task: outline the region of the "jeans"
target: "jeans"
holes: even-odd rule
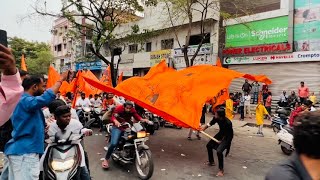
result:
[[[239,112],[241,116],[240,119],[242,119],[243,121],[244,117],[244,106],[240,106],[239,108]]]
[[[253,95],[253,104],[258,103],[258,96],[259,92],[254,92]]]
[[[208,157],[209,163],[214,163],[213,150],[214,149],[216,150],[218,158],[219,164],[219,169],[222,170],[224,169],[224,165],[223,152],[228,146],[228,142],[226,141],[222,141],[222,143],[220,144],[212,140],[210,140],[207,145],[206,148],[207,146]]]
[[[15,155],[10,155],[5,157],[5,161],[3,171],[1,175],[1,180],[37,180],[39,179],[40,167],[40,163],[39,154],[37,154],[31,153],[33,154]]]
[[[122,131],[116,127],[113,127],[111,131],[111,141],[109,146],[108,149],[105,159],[107,160],[110,159],[111,156],[113,152],[117,146],[119,142],[120,138],[122,134]]]

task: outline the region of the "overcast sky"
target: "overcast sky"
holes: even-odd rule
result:
[[[28,40],[37,41],[49,42],[51,38],[50,30],[53,22],[53,18],[44,17],[40,17],[34,14],[32,17],[25,17],[34,12],[32,6],[34,6],[36,0],[1,0],[0,11],[0,29],[6,30],[9,37],[17,36],[18,37],[24,38]],[[56,11],[60,9],[61,0],[47,0],[47,6],[49,10]],[[45,0],[41,0],[42,2]]]

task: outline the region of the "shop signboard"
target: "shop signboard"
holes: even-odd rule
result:
[[[288,27],[289,21],[288,16],[279,17],[250,22],[227,26],[226,29],[226,48],[234,47],[249,46],[265,44],[281,43],[288,42],[288,31],[290,30]]]
[[[294,15],[294,47],[295,51],[315,51],[320,50],[320,0],[295,0]]]
[[[303,62],[316,61],[320,61],[320,51],[310,51],[306,52],[297,52],[282,54],[266,55],[252,56],[232,57],[228,57],[224,58],[224,62],[223,63],[227,65],[240,64],[253,64],[268,63],[272,63],[291,62]]]
[[[198,54],[198,55],[211,54],[212,54],[212,44],[203,44],[200,48]],[[199,45],[191,45],[193,46],[189,46],[187,52],[188,56],[193,56],[197,50]],[[176,57],[183,57],[184,55],[184,54],[181,48],[176,48],[175,50],[174,48],[174,52],[173,56]]]
[[[194,60],[193,65],[210,64],[214,64],[213,59],[211,54],[204,54],[202,55],[198,55]],[[175,68],[179,69],[187,67],[186,66],[185,58],[183,57],[175,57],[174,60],[174,64]],[[193,56],[189,56],[189,61],[192,57]]]
[[[288,52],[292,52],[292,45],[288,43],[281,43],[277,44],[259,45],[256,46],[242,47],[228,48],[223,50],[223,55],[226,56],[234,56],[249,55],[268,54],[283,53]]]
[[[119,68],[118,72],[120,75],[123,71],[123,76],[127,76],[129,77],[133,76],[133,65],[132,63],[129,63],[125,64],[119,64]]]
[[[84,62],[76,63],[76,71],[85,69],[90,70],[100,70],[102,69],[102,65],[101,60],[97,61],[89,62]]]
[[[161,60],[166,59],[167,62],[169,62],[169,59],[172,58],[172,54],[171,56],[172,53],[170,49],[168,50],[164,50],[154,51],[150,53],[150,65],[151,67],[159,63]]]

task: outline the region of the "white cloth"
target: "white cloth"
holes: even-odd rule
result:
[[[318,110],[314,107],[312,105],[310,111],[313,112],[313,111],[317,111]]]
[[[92,98],[93,99],[90,99],[91,104],[95,107],[101,107],[102,106],[102,102],[100,98],[96,99]]]
[[[65,129],[66,131],[70,131],[75,134],[80,134],[82,129],[83,129],[83,126],[79,121],[75,119],[71,119],[68,126]],[[49,128],[48,133],[47,133],[49,137],[54,137],[57,132],[61,133],[61,129],[60,129],[55,120],[55,122],[52,123]],[[86,166],[85,162],[84,151],[79,139],[79,141],[73,143],[79,145],[82,158],[81,162],[80,167],[84,167]],[[45,151],[40,160],[40,171],[43,171],[43,165],[44,159],[48,150],[49,147],[53,145],[49,143]]]
[[[247,96],[244,96],[245,101],[244,103],[245,107],[246,105],[250,105],[251,100],[251,96],[249,95],[245,95]]]
[[[76,105],[77,109],[81,109],[83,107],[90,107],[92,105],[89,99],[87,98],[84,99],[80,98],[76,101]]]

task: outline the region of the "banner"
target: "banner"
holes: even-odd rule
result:
[[[232,57],[228,57],[224,58],[224,64],[228,65],[235,64],[251,64],[268,63],[272,63],[291,62],[305,62],[316,61],[320,61],[320,51],[308,51],[302,52],[304,51],[300,52],[296,52],[284,54],[266,55],[252,56]]]
[[[194,60],[193,65],[209,64],[213,65],[214,62],[213,61],[212,55],[208,54],[203,54],[205,55],[200,55],[196,56],[196,58]],[[178,69],[185,68],[186,66],[185,58],[183,57],[175,57],[174,60],[174,67]],[[189,56],[189,61],[192,57],[193,56]]]
[[[289,21],[288,16],[284,16],[275,18],[256,21],[247,23],[228,26],[226,28],[226,48],[233,47],[248,46],[255,45],[268,44],[288,42],[288,27]]]
[[[213,48],[212,44],[203,44],[200,49],[198,53],[198,55],[211,54],[212,54],[212,46]],[[193,56],[195,53],[199,45],[191,45],[193,46],[189,46],[187,52],[188,50],[188,56]],[[174,57],[183,57],[184,55],[184,53],[183,53],[181,48],[178,48],[174,49]]]
[[[169,59],[172,58],[171,54],[171,50],[161,50],[157,51],[154,51],[150,53],[150,66],[153,66],[161,62],[161,60],[166,59],[166,62],[169,62]]]
[[[313,51],[320,50],[320,0],[295,0],[294,21],[294,41],[295,51]]]

